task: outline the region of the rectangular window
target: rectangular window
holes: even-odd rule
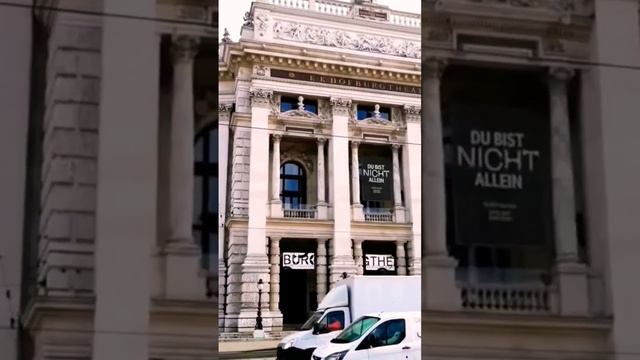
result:
[[[280,102],[280,111],[284,112],[298,109],[299,105],[298,106],[299,101],[297,97],[282,96]],[[304,106],[304,110],[318,115],[318,101],[315,99],[308,99],[304,98],[303,101]]]
[[[375,112],[375,105],[357,105],[357,120],[363,120],[369,118],[374,118],[375,116],[374,112]],[[390,119],[390,108],[384,107],[380,107],[378,111],[381,119],[388,120]]]

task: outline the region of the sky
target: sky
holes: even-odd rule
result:
[[[244,13],[248,11],[253,0],[219,0],[219,39],[222,39],[224,33],[224,29],[227,28],[233,41],[238,41],[240,34],[240,29],[243,22]],[[390,6],[391,9],[396,10],[411,12],[418,14],[420,13],[421,5],[421,0],[405,0],[401,1],[393,0],[379,0],[379,4]],[[349,0],[343,0],[341,1],[349,2]]]

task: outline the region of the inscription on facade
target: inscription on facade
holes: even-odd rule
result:
[[[415,94],[421,94],[421,87],[381,82],[366,80],[361,80],[349,78],[339,77],[328,75],[322,75],[275,69],[271,69],[271,77],[286,78],[295,80],[304,81],[327,84],[338,85],[378,90],[396,92]]]

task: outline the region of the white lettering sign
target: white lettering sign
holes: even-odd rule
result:
[[[370,254],[365,254],[365,270],[371,271],[375,271],[381,269],[385,269],[389,271],[395,271],[395,260],[392,255]]]
[[[282,266],[285,267],[296,270],[313,270],[315,267],[315,253],[291,252],[282,252]]]
[[[535,169],[536,160],[540,155],[539,151],[524,148],[524,133],[470,130],[470,147],[466,149],[462,146],[458,146],[457,164],[463,166],[480,170],[476,174],[474,184],[476,187],[523,190],[523,173],[532,173]]]

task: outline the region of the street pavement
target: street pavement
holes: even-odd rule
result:
[[[279,340],[243,340],[239,341],[223,341],[219,342],[219,359],[253,359],[274,360],[276,357],[276,348]]]

